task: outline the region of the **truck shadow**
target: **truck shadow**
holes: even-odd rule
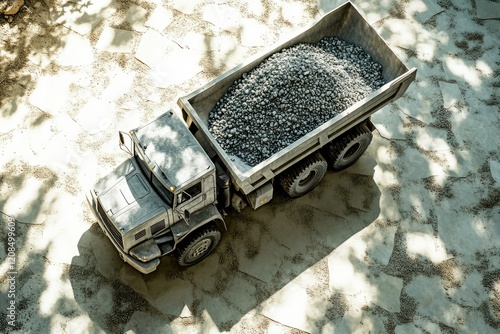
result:
[[[151,323],[161,321],[164,332],[175,332],[174,327],[185,322],[191,326],[216,326],[221,331],[229,330],[253,310],[258,313],[273,295],[305,271],[311,268],[325,288],[325,293],[329,293],[328,286],[329,275],[327,257],[336,247],[376,220],[379,215],[380,191],[371,176],[354,174],[345,171],[336,173],[329,172],[318,186],[308,194],[300,198],[291,200],[275,186],[275,195],[271,203],[255,211],[248,207],[240,213],[231,212],[225,217],[228,228],[215,252],[197,266],[180,268],[173,257],[164,257],[156,272],[148,275],[141,274],[122,261],[109,241],[95,224],[81,236],[78,246],[80,255],[73,258],[70,273],[70,279],[76,300],[82,309],[86,311],[94,322],[105,330],[119,331],[136,330],[142,331]]]

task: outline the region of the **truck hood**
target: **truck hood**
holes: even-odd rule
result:
[[[113,171],[100,180],[95,187],[99,204],[108,217],[122,235],[127,233],[146,222],[158,216],[171,208],[163,201],[151,187],[144,177],[134,158],[129,158]]]

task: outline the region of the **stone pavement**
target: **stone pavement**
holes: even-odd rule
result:
[[[227,0],[43,1],[26,1],[17,14],[0,18],[2,41],[0,52],[0,218],[3,230],[0,248],[0,328],[5,332],[85,333],[497,333],[500,327],[500,142],[499,84],[500,4],[497,0],[408,0],[354,1],[360,10],[407,66],[418,68],[417,78],[404,97],[372,115],[377,128],[370,148],[356,164],[341,173],[329,172],[317,188],[299,199],[289,200],[279,190],[271,203],[261,208],[227,216],[228,229],[215,253],[194,267],[180,269],[172,258],[165,257],[156,272],[143,276],[124,263],[95,223],[85,202],[84,193],[98,179],[128,156],[118,148],[117,131],[133,129],[171,108],[177,112],[176,100],[320,16],[344,1]],[[14,313],[7,308],[15,301]]]

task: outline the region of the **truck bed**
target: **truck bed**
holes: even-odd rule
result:
[[[407,68],[350,1],[347,2],[326,14],[314,24],[297,32],[292,36],[223,74],[192,93],[179,99],[178,104],[182,108],[184,118],[189,126],[195,125],[198,130],[194,135],[211,158],[218,156],[229,172],[234,186],[244,194],[248,194],[266,183],[277,175],[305,157],[328,143],[354,126],[368,119],[374,112],[403,95],[416,76],[416,69]],[[372,59],[382,65],[385,84],[380,88],[285,148],[255,166],[250,166],[234,156],[230,155],[221,148],[208,129],[208,117],[217,102],[243,73],[250,71],[271,55],[283,49],[299,43],[315,43],[326,37],[337,37],[358,46],[371,55]]]

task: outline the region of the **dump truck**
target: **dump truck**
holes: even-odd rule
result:
[[[323,15],[317,22],[297,32],[291,37],[273,46],[178,100],[179,112],[169,110],[151,122],[128,132],[119,132],[119,146],[130,154],[130,158],[97,182],[87,195],[88,202],[101,228],[109,238],[123,260],[139,271],[145,274],[155,271],[164,255],[175,255],[180,266],[189,266],[200,262],[214,250],[226,228],[224,218],[225,214],[237,214],[247,205],[256,210],[271,200],[276,186],[281,186],[290,197],[299,197],[313,189],[320,181],[328,169],[340,170],[353,164],[363,153],[370,143],[375,128],[369,117],[379,109],[403,95],[416,76],[416,69],[408,69],[350,1]],[[235,160],[213,137],[208,126],[209,116],[214,107],[235,81],[275,53],[299,43],[315,43],[326,37],[337,37],[362,48],[381,65],[385,84],[283,149],[253,167]]]

